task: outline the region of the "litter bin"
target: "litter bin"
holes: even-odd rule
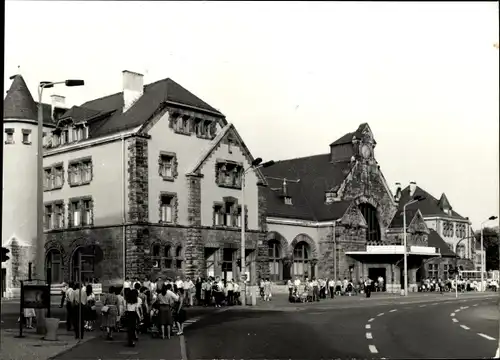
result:
[[[52,341],[56,341],[57,339],[57,332],[59,325],[60,320],[57,318],[46,318],[45,321],[46,329],[46,333],[44,339],[45,340]]]
[[[405,294],[405,290],[403,289],[401,289],[401,296],[404,296]]]

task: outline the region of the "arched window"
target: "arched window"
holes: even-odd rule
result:
[[[366,221],[368,227],[366,231],[366,238],[367,242],[379,242],[381,239],[381,235],[379,222],[377,216],[377,211],[375,207],[370,204],[366,203],[359,204],[359,209],[363,215]]]
[[[170,245],[165,245],[164,252],[164,267],[167,269],[171,269],[173,265],[172,248]]]
[[[51,249],[46,256],[46,267],[51,269],[51,282],[54,284],[58,284],[63,282],[62,256],[59,250],[55,249]]]
[[[161,266],[161,248],[159,244],[153,244],[152,247],[152,254],[151,258],[152,262],[154,268],[160,268]]]
[[[272,281],[276,281],[281,280],[281,264],[280,243],[275,240],[270,240],[268,243],[268,254],[269,260],[270,278]]]
[[[300,242],[294,247],[293,256],[293,272],[294,276],[303,277],[308,276],[309,272],[309,245],[305,242]]]
[[[80,283],[93,281],[92,280],[97,276],[94,274],[95,270],[95,248],[92,246],[87,246],[83,247],[80,247],[74,251],[72,259],[72,280]]]
[[[178,269],[182,269],[183,265],[183,259],[184,261],[182,250],[182,246],[178,246],[176,249],[176,255],[175,253],[176,261],[176,268]]]

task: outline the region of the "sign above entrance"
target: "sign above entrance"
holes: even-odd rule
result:
[[[240,279],[242,281],[247,281],[247,274],[241,274]]]
[[[360,251],[346,252],[347,255],[375,255],[404,254],[404,246],[400,245],[388,245],[372,246],[368,245],[366,248],[366,251]],[[408,255],[438,255],[437,249],[433,247],[411,246],[408,249]]]

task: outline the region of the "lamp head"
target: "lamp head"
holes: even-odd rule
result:
[[[271,160],[266,162],[262,164],[261,163],[261,167],[266,168],[274,165],[275,163],[275,161]]]
[[[253,167],[260,165],[262,161],[262,158],[259,157],[259,158],[254,159],[251,164],[252,168]]]
[[[75,79],[65,80],[65,84],[67,87],[82,86],[84,85],[84,80]]]
[[[495,220],[499,217],[495,216],[491,216],[487,219],[491,221],[494,220]]]

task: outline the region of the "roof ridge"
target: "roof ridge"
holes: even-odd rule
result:
[[[284,162],[298,160],[311,158],[316,157],[329,155],[329,153],[325,153],[323,154],[318,154],[306,156],[294,158],[287,159],[281,160],[277,160],[276,163],[282,163]]]

